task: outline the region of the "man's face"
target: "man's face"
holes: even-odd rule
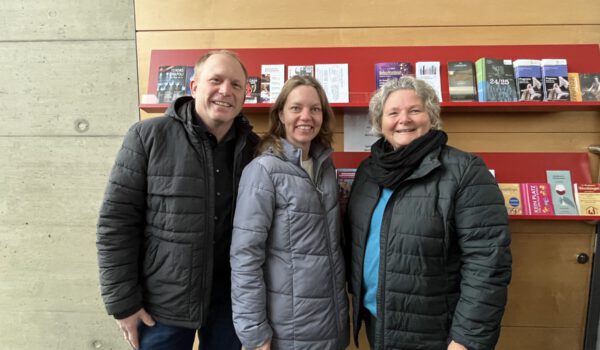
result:
[[[199,116],[209,129],[225,127],[229,128],[232,124],[233,120],[240,112],[245,98],[245,90],[246,78],[240,63],[230,56],[223,54],[214,54],[208,58],[200,68],[195,77],[191,83],[191,89],[192,95],[195,99],[195,109]]]

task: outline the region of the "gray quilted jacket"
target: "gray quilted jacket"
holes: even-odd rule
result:
[[[335,171],[330,156],[331,150],[318,149],[314,144],[311,152],[314,162],[314,183],[301,166],[301,151],[297,149],[281,139],[284,154],[278,155],[271,149],[251,162],[243,171],[239,189],[231,248],[233,321],[238,335],[243,345],[249,348],[257,347],[272,338],[271,349],[345,349],[349,342],[348,308],[345,287],[344,261],[340,245],[340,223],[337,186]]]

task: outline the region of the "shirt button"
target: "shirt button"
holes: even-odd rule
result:
[[[218,216],[214,216],[214,219],[215,221],[218,220]]]
[[[218,169],[216,169],[216,173],[220,173],[220,170]]]
[[[219,196],[222,194],[220,192],[216,192],[216,195]]]

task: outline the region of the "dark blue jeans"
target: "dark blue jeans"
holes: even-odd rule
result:
[[[210,312],[205,326],[198,330],[200,342],[199,350],[241,350],[241,344],[236,334],[233,326],[231,304],[228,294],[223,293],[224,295],[215,297],[210,308]],[[155,326],[149,327],[141,323],[138,328],[140,340],[140,350],[191,350],[193,345],[194,338],[196,330],[181,327],[165,325],[157,322]]]

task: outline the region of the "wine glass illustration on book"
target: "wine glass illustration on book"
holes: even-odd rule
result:
[[[559,196],[560,202],[560,206],[563,207],[567,206],[567,204],[564,199],[564,195],[566,194],[566,189],[564,185],[562,184],[557,184],[555,187],[555,191]]]

